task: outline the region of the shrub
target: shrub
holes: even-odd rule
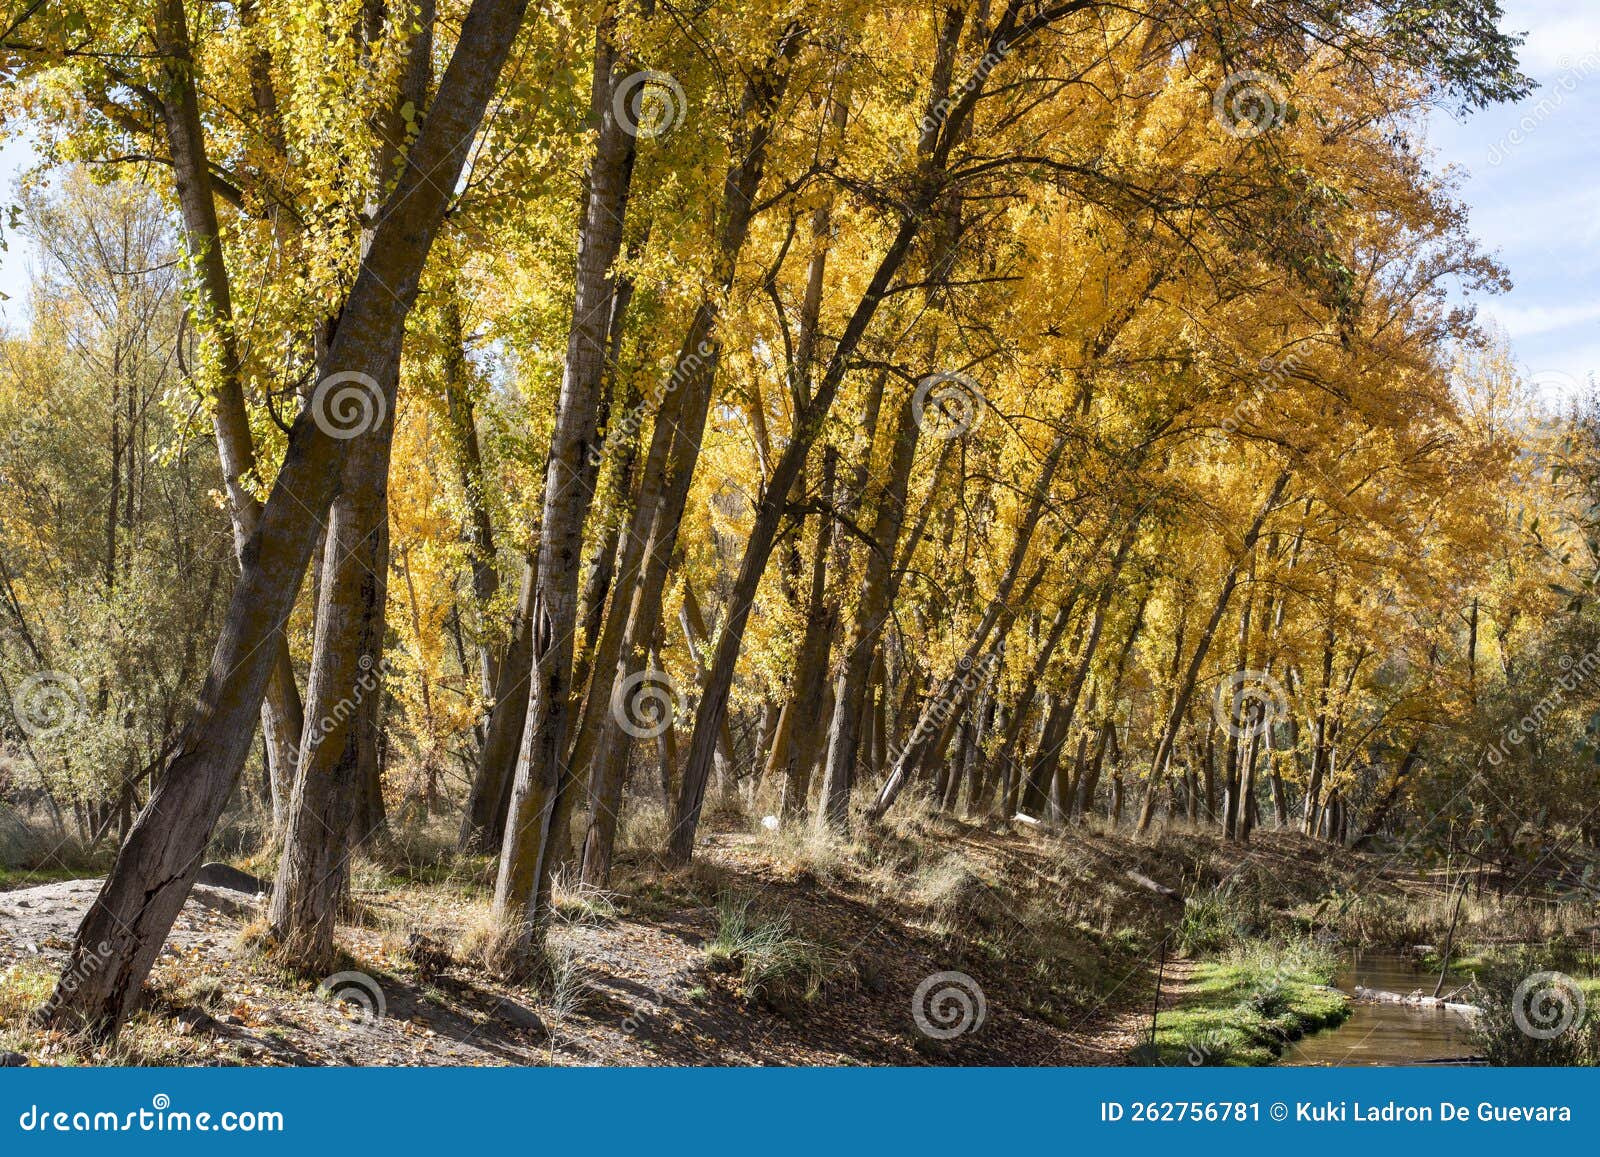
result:
[[[1588,1006],[1600,997],[1600,985],[1583,983],[1552,968],[1549,955],[1525,950],[1480,970],[1475,982],[1475,1000],[1482,1011],[1473,1027],[1472,1038],[1477,1049],[1492,1066],[1593,1066],[1600,1062],[1600,1013]]]

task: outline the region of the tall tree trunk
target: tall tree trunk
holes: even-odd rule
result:
[[[704,655],[711,642],[711,634],[699,601],[689,583],[684,581],[681,617],[687,645],[691,652],[698,678],[703,680],[705,673]],[[719,734],[716,751],[717,771],[725,783],[735,775],[735,746],[731,728],[725,717]]]
[[[631,741],[620,719],[641,684],[652,679],[644,664],[662,614],[662,598],[709,411],[721,345],[717,333],[721,310],[719,296],[703,299],[682,342],[655,425],[628,537],[618,591],[629,590],[629,600],[614,599],[595,659],[593,680],[572,764],[582,770],[592,757],[589,827],[584,839],[585,878],[607,878],[622,794],[622,781]],[[736,157],[725,177],[717,232],[714,283],[725,291],[732,283],[749,230],[791,58],[799,46],[799,29],[785,29],[771,58],[747,80],[741,103],[743,131],[736,143]],[[722,731],[720,719],[711,746],[713,756]]]
[[[458,848],[465,854],[480,854],[497,850],[503,841],[511,785],[529,701],[528,688],[531,673],[533,640],[533,601],[537,580],[537,557],[525,556],[517,602],[513,614],[508,642],[498,666],[494,696],[484,728],[484,737],[458,837]]]
[[[399,356],[375,380],[378,394],[363,393],[361,400],[378,420],[359,432],[344,462],[341,484],[330,509],[324,570],[320,584],[306,716],[289,819],[268,915],[279,960],[306,973],[327,973],[335,963],[334,932],[340,906],[347,892],[349,855],[384,824],[379,748],[389,561],[388,478],[394,416],[390,407],[377,408],[378,399],[398,396]],[[431,82],[433,0],[425,0],[416,13],[405,72],[379,120],[380,144],[374,155],[369,215],[382,210],[382,193],[403,159],[406,127],[401,108],[424,109]],[[364,32],[370,47],[382,38],[387,15],[384,0],[368,0]],[[362,240],[365,248],[375,241],[370,228]]]
[[[1017,812],[1019,779],[1016,766],[1016,754],[1023,730],[1051,659],[1072,617],[1083,588],[1075,584],[1067,597],[1058,607],[1050,628],[1036,655],[1028,676],[1024,679],[999,751],[994,762],[1001,775],[1001,813],[1008,818]]]
[[[274,638],[281,632],[340,477],[349,445],[320,428],[308,409],[296,419],[273,491],[241,556],[241,569],[207,676],[182,739],[159,784],[131,829],[103,886],[80,926],[50,1006],[50,1023],[110,1035],[131,1007],[192,885],[213,827],[234,787],[249,750],[272,666]],[[345,303],[326,364],[384,381],[393,380],[404,325],[429,250],[523,16],[526,0],[473,0],[442,82]],[[165,51],[178,73],[187,72],[187,35],[179,17]]]
[[[1093,758],[1084,777],[1080,782],[1074,805],[1075,813],[1085,815],[1091,812],[1108,746],[1115,743],[1115,726],[1114,719],[1133,648],[1143,629],[1151,592],[1147,585],[1140,596],[1131,624],[1119,650],[1111,671],[1109,692],[1106,698],[1105,718]]]
[[[920,428],[912,396],[905,397],[895,422],[886,479],[877,501],[860,597],[843,651],[843,660],[834,691],[835,706],[828,737],[818,824],[840,832],[846,828],[864,715],[871,707],[870,675],[879,666],[878,643],[892,604],[896,582],[892,564],[905,520],[907,495]]]
[[[1331,746],[1330,727],[1331,700],[1336,639],[1333,618],[1333,609],[1330,605],[1328,620],[1325,627],[1320,689],[1314,731],[1312,765],[1305,792],[1303,823],[1305,834],[1315,837],[1320,816],[1322,790],[1326,773],[1329,767]]]
[[[492,603],[499,590],[496,544],[477,428],[467,362],[458,287],[452,278],[444,299],[444,391],[452,454],[466,506],[465,536],[468,548],[473,598],[478,616],[477,639],[479,682],[485,703],[493,702],[498,680],[498,657],[488,637],[486,622]],[[480,726],[480,748],[487,725],[487,718]]]
[[[831,511],[833,506],[837,453],[831,445],[825,450],[816,542],[813,553],[806,626],[796,664],[793,690],[779,724],[779,737],[788,731],[787,743],[774,743],[774,760],[767,768],[768,777],[782,776],[784,820],[802,820],[809,805],[811,771],[822,748],[829,695],[828,679],[829,653],[839,614],[837,601],[829,598],[826,588],[827,564],[833,549]]]
[[[613,13],[607,13],[597,29],[590,112],[597,143],[588,175],[573,309],[562,387],[549,451],[533,607],[533,675],[528,711],[517,762],[495,892],[494,910],[520,952],[534,943],[556,850],[567,847],[560,796],[572,773],[568,764],[583,528],[591,505],[598,421],[614,287],[612,268],[620,252],[635,149],[634,131],[614,107],[621,79]]]

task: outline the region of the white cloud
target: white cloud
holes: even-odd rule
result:
[[[1485,306],[1482,312],[1494,318],[1512,338],[1525,338],[1554,332],[1600,320],[1600,302],[1571,305],[1510,305],[1503,302],[1496,302]]]
[[[1591,52],[1600,51],[1600,11],[1596,10],[1591,0],[1507,0],[1502,28],[1511,32],[1524,32],[1528,35],[1519,56],[1524,71],[1535,78],[1547,78],[1573,66],[1574,61]]]

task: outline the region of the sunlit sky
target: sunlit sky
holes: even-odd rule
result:
[[[1475,233],[1509,270],[1515,287],[1509,294],[1479,302],[1483,315],[1504,327],[1525,370],[1547,382],[1582,381],[1600,370],[1600,165],[1600,4],[1595,0],[1504,0],[1506,30],[1527,34],[1522,67],[1542,88],[1523,103],[1458,117],[1442,112],[1434,117],[1431,135],[1439,165],[1458,168]],[[0,291],[11,299],[0,303],[0,323],[12,328],[25,322],[31,251],[24,237],[7,230],[8,251],[0,252]],[[11,203],[15,176],[34,159],[25,141],[11,141],[0,147],[0,202]]]

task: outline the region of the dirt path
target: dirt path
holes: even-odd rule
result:
[[[196,886],[153,973],[147,1007],[124,1034],[118,1052],[90,1052],[88,1062],[250,1065],[917,1065],[922,1064],[1055,1065],[1123,1063],[1138,1018],[1133,1012],[1042,1018],[1031,1009],[1025,968],[1007,961],[971,958],[961,945],[906,923],[894,912],[810,878],[775,873],[734,839],[708,853],[722,876],[826,941],[836,963],[815,1000],[786,1004],[745,996],[735,977],[709,969],[703,945],[716,931],[716,912],[705,903],[671,897],[565,927],[553,938],[567,964],[561,983],[540,993],[508,985],[455,960],[420,968],[390,933],[359,926],[341,927],[339,940],[353,958],[347,972],[325,982],[342,1000],[276,972],[239,945],[244,927],[259,915],[256,898],[219,888]],[[19,1050],[34,1063],[62,1063],[82,1045],[20,1028],[23,1013],[44,1000],[99,881],[80,880],[0,893],[0,1015],[5,1019],[0,1048]],[[930,1035],[913,1011],[913,994],[930,978],[960,973],[964,978],[935,984],[934,994],[970,981],[982,996],[966,1030],[943,1040],[943,1025]],[[459,943],[463,928],[434,925],[429,936],[436,943]],[[404,907],[404,899],[386,895],[378,904]]]

